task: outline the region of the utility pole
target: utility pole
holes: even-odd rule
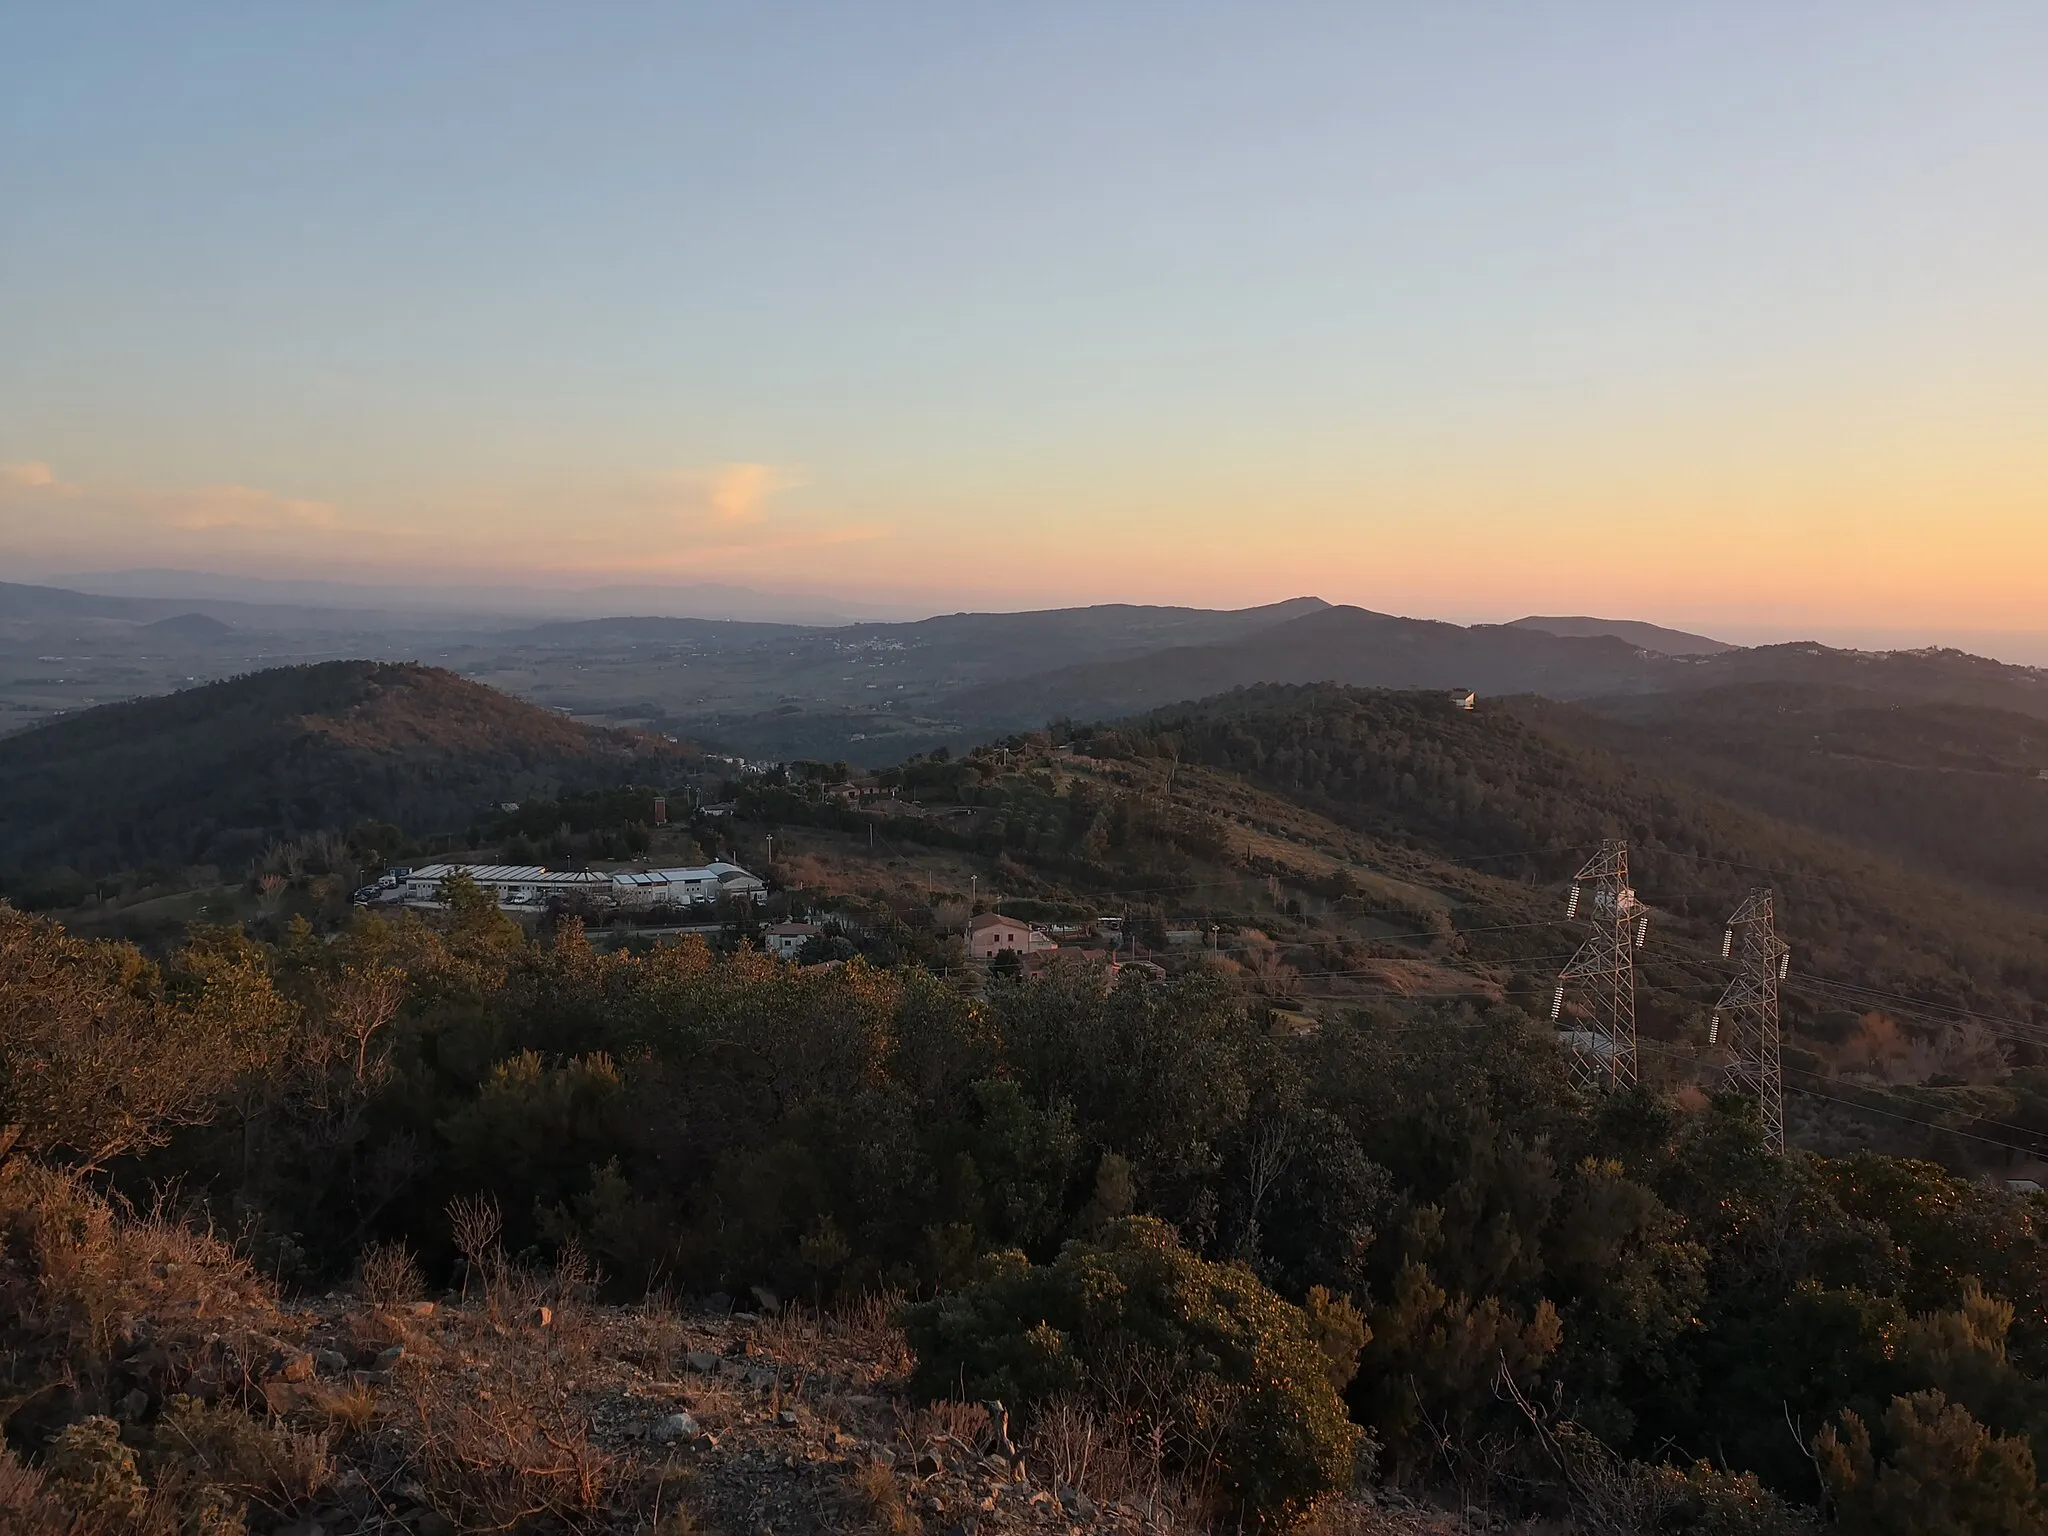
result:
[[[1770,887],[1754,889],[1728,921],[1721,954],[1736,961],[1738,970],[1724,991],[1710,1025],[1709,1044],[1718,1044],[1724,1025],[1731,1058],[1724,1074],[1729,1089],[1757,1102],[1768,1150],[1781,1156],[1785,1150],[1779,988],[1789,969],[1790,948],[1775,930],[1774,896]]]
[[[1629,883],[1626,842],[1608,839],[1574,877],[1565,917],[1587,921],[1592,931],[1558,976],[1551,1012],[1553,1022],[1560,1020],[1568,988],[1581,996],[1588,1014],[1581,1027],[1560,1031],[1572,1084],[1586,1090],[1633,1087],[1638,1079],[1634,992],[1633,954],[1647,936],[1648,914]]]

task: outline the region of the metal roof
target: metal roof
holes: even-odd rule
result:
[[[414,871],[410,878],[414,882],[446,880],[456,874],[465,874],[480,884],[580,884],[605,881],[608,877],[594,872],[552,871],[542,866],[436,864]]]

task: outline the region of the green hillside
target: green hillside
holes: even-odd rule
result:
[[[82,1230],[72,1179],[91,1177],[131,1200],[171,1182],[203,1209],[243,1212],[253,1261],[314,1293],[406,1263],[456,1293],[431,1314],[437,1338],[472,1307],[500,1341],[562,1329],[588,1294],[751,1297],[763,1337],[823,1334],[831,1305],[915,1294],[888,1346],[919,1395],[1004,1401],[1034,1448],[1079,1414],[1162,1413],[1192,1424],[1225,1403],[1259,1438],[1177,1442],[1155,1470],[1229,1497],[1183,1529],[1330,1530],[1294,1516],[1367,1475],[1439,1493],[1473,1464],[1524,1469],[1484,1490],[1517,1520],[1571,1514],[1570,1530],[1810,1534],[1922,1530],[1851,1518],[1873,1483],[1909,1466],[1917,1489],[1999,1497],[1970,1532],[2039,1531],[2048,1509],[2030,1458],[2048,1450],[2048,1246],[2039,1199],[2002,1181],[2048,1173],[2048,932],[2040,919],[1582,740],[1523,705],[1328,686],[1252,688],[1120,723],[921,756],[862,783],[823,763],[747,778],[722,836],[776,839],[766,909],[715,934],[670,939],[516,923],[471,889],[439,914],[340,911],[264,933],[200,927],[156,964],[0,906],[0,1123],[19,1128],[0,1215],[22,1232]],[[1584,930],[1562,919],[1564,880],[1602,837],[1626,837],[1655,924],[1638,962],[1643,1068],[1638,1088],[1594,1096],[1568,1084],[1547,1012],[1548,978]],[[1786,992],[1789,1155],[1772,1154],[1705,1035],[1724,913],[1762,880],[1779,889],[1797,966]],[[285,736],[347,760],[476,761],[526,716],[432,672],[401,674],[288,718]],[[1116,913],[1148,962],[1112,978],[1083,955],[1037,967],[961,964],[972,895],[1016,918]],[[69,1357],[46,1349],[11,1368],[21,1443],[52,1447],[62,1414],[134,1401],[104,1366],[67,1398]],[[835,923],[833,964],[782,963],[749,943],[749,925],[796,912]],[[405,1370],[362,1377],[388,1421],[448,1350],[404,1344]],[[1590,1523],[1579,1468],[1678,1520]],[[693,1414],[751,1404],[695,1365]],[[558,1264],[506,1306],[518,1253]],[[64,1251],[21,1242],[16,1265],[71,1263]],[[777,1444],[819,1410],[793,1393]],[[551,719],[535,753],[586,739]],[[239,740],[275,723],[252,705]],[[24,1298],[52,1278],[17,1268]]]
[[[2048,922],[1906,868],[1895,858],[1576,739],[1576,730],[1551,728],[1549,713],[1499,705],[1466,712],[1431,694],[1278,687],[1249,689],[1094,733],[1091,748],[1167,754],[1229,772],[1379,841],[1481,866],[1493,878],[1562,881],[1603,837],[1629,841],[1635,884],[1678,927],[1717,940],[1723,917],[1753,885],[1776,885],[1802,970],[1951,1007],[2048,1019]]]
[[[1596,700],[1577,707],[1519,700],[1517,710],[1545,732],[1622,755],[1652,771],[1898,859],[1911,867],[1971,884],[2000,897],[2048,907],[2048,722],[2029,714],[1971,704],[1901,700],[1860,688],[1754,683],[1684,694]]]
[[[490,801],[626,782],[682,760],[687,749],[648,735],[593,729],[438,669],[415,664],[347,661],[265,671],[167,696],[97,708],[0,741],[0,880],[66,867],[86,875],[153,863],[237,865],[272,841],[378,818],[417,833],[461,829]]]

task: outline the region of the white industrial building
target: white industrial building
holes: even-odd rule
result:
[[[635,872],[557,871],[540,866],[437,864],[412,870],[404,882],[402,900],[408,905],[430,907],[443,906],[441,887],[451,877],[461,873],[492,894],[503,909],[543,908],[553,899],[622,910],[644,910],[662,906],[709,906],[723,898],[754,899],[766,894],[766,883],[738,866],[718,860],[710,865]]]
[[[615,874],[609,877],[614,884],[614,903],[626,909],[660,906],[707,905],[716,903],[722,897],[751,900],[766,895],[766,883],[738,866],[724,861],[715,861],[707,865]]]

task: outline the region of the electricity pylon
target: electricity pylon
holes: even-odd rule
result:
[[[1729,920],[1724,938],[1723,957],[1737,960],[1738,971],[1725,988],[1710,1026],[1709,1045],[1718,1043],[1725,1029],[1731,1059],[1724,1074],[1729,1089],[1757,1102],[1768,1149],[1781,1155],[1785,1147],[1779,1004],[1779,985],[1788,972],[1790,949],[1775,931],[1773,892],[1768,888],[1754,889]]]
[[[1559,1032],[1573,1085],[1586,1089],[1633,1087],[1638,1077],[1634,992],[1633,953],[1645,940],[1649,917],[1629,883],[1626,842],[1610,840],[1575,874],[1566,914],[1568,920],[1584,916],[1592,932],[1560,973],[1551,1010],[1553,1022],[1560,1019],[1568,987],[1582,996],[1587,1016],[1582,1026]]]

